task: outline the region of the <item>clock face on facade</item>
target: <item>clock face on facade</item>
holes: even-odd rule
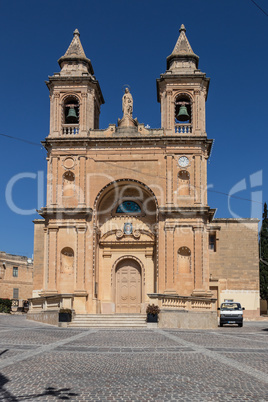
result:
[[[181,156],[183,157],[180,157],[178,161],[179,165],[179,166],[184,167],[188,166],[189,164],[189,159],[185,156]]]

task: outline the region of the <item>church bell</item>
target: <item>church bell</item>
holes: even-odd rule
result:
[[[74,108],[75,107],[70,107],[68,112],[68,116],[67,114],[66,119],[67,123],[77,123],[78,121],[78,117]]]
[[[177,120],[180,121],[187,121],[191,118],[190,117],[188,113],[187,109],[185,105],[181,105],[177,116]]]

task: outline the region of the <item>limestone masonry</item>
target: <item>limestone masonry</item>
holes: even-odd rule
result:
[[[99,83],[96,79],[91,62],[86,56],[80,41],[80,33],[76,30],[72,41],[64,56],[59,59],[61,71],[48,78],[47,86],[50,92],[50,133],[43,143],[47,153],[47,205],[38,212],[42,218],[35,221],[34,272],[34,291],[30,306],[29,318],[46,321],[47,313],[65,307],[73,309],[76,314],[95,314],[144,313],[148,304],[158,304],[161,309],[159,327],[212,327],[217,325],[217,306],[227,297],[239,302],[245,307],[245,317],[257,317],[259,312],[258,223],[258,219],[214,219],[215,210],[207,205],[207,164],[213,140],[207,138],[205,116],[205,107],[210,80],[198,68],[199,58],[192,50],[182,24],[179,37],[172,53],[167,58],[167,70],[157,81],[157,98],[161,106],[161,129],[148,129],[133,116],[135,101],[127,87],[122,100],[122,115],[117,124],[110,124],[106,130],[99,130],[100,109],[104,101]]]

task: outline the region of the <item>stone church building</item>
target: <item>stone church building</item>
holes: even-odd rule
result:
[[[182,24],[174,50],[167,58],[167,70],[157,81],[157,98],[161,108],[161,128],[150,129],[133,117],[133,98],[127,87],[122,100],[122,118],[104,130],[99,128],[100,110],[104,100],[100,85],[95,77],[91,61],[85,55],[78,30],[74,32],[73,39],[64,56],[59,59],[60,71],[49,78],[47,84],[50,94],[50,131],[43,144],[47,152],[47,205],[38,212],[42,218],[35,221],[34,272],[34,291],[28,318],[49,322],[54,312],[60,307],[72,308],[76,314],[144,314],[148,304],[157,304],[161,308],[159,327],[213,327],[217,321],[217,307],[225,298],[240,302],[245,308],[245,317],[257,317],[259,312],[258,223],[257,219],[214,219],[215,209],[210,208],[207,201],[207,161],[210,155],[213,140],[207,138],[205,112],[210,79],[198,68],[199,58],[193,51],[186,36],[186,30]]]

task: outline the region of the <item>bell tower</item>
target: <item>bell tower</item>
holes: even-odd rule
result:
[[[167,135],[171,135],[176,134],[189,136],[206,136],[205,119],[205,104],[207,96],[209,84],[209,79],[198,68],[199,57],[194,53],[186,36],[186,30],[183,24],[181,25],[179,37],[172,53],[167,58],[167,70],[157,81],[157,92],[158,100],[161,105],[161,127],[165,130]]]
[[[46,83],[50,91],[50,100],[51,104],[50,113],[50,137],[61,137],[77,135],[87,135],[89,129],[99,129],[99,123],[100,107],[104,102],[103,96],[99,84],[94,75],[94,71],[90,60],[85,55],[80,39],[79,31],[76,29],[73,34],[73,38],[65,54],[58,61],[61,71],[53,74]]]

